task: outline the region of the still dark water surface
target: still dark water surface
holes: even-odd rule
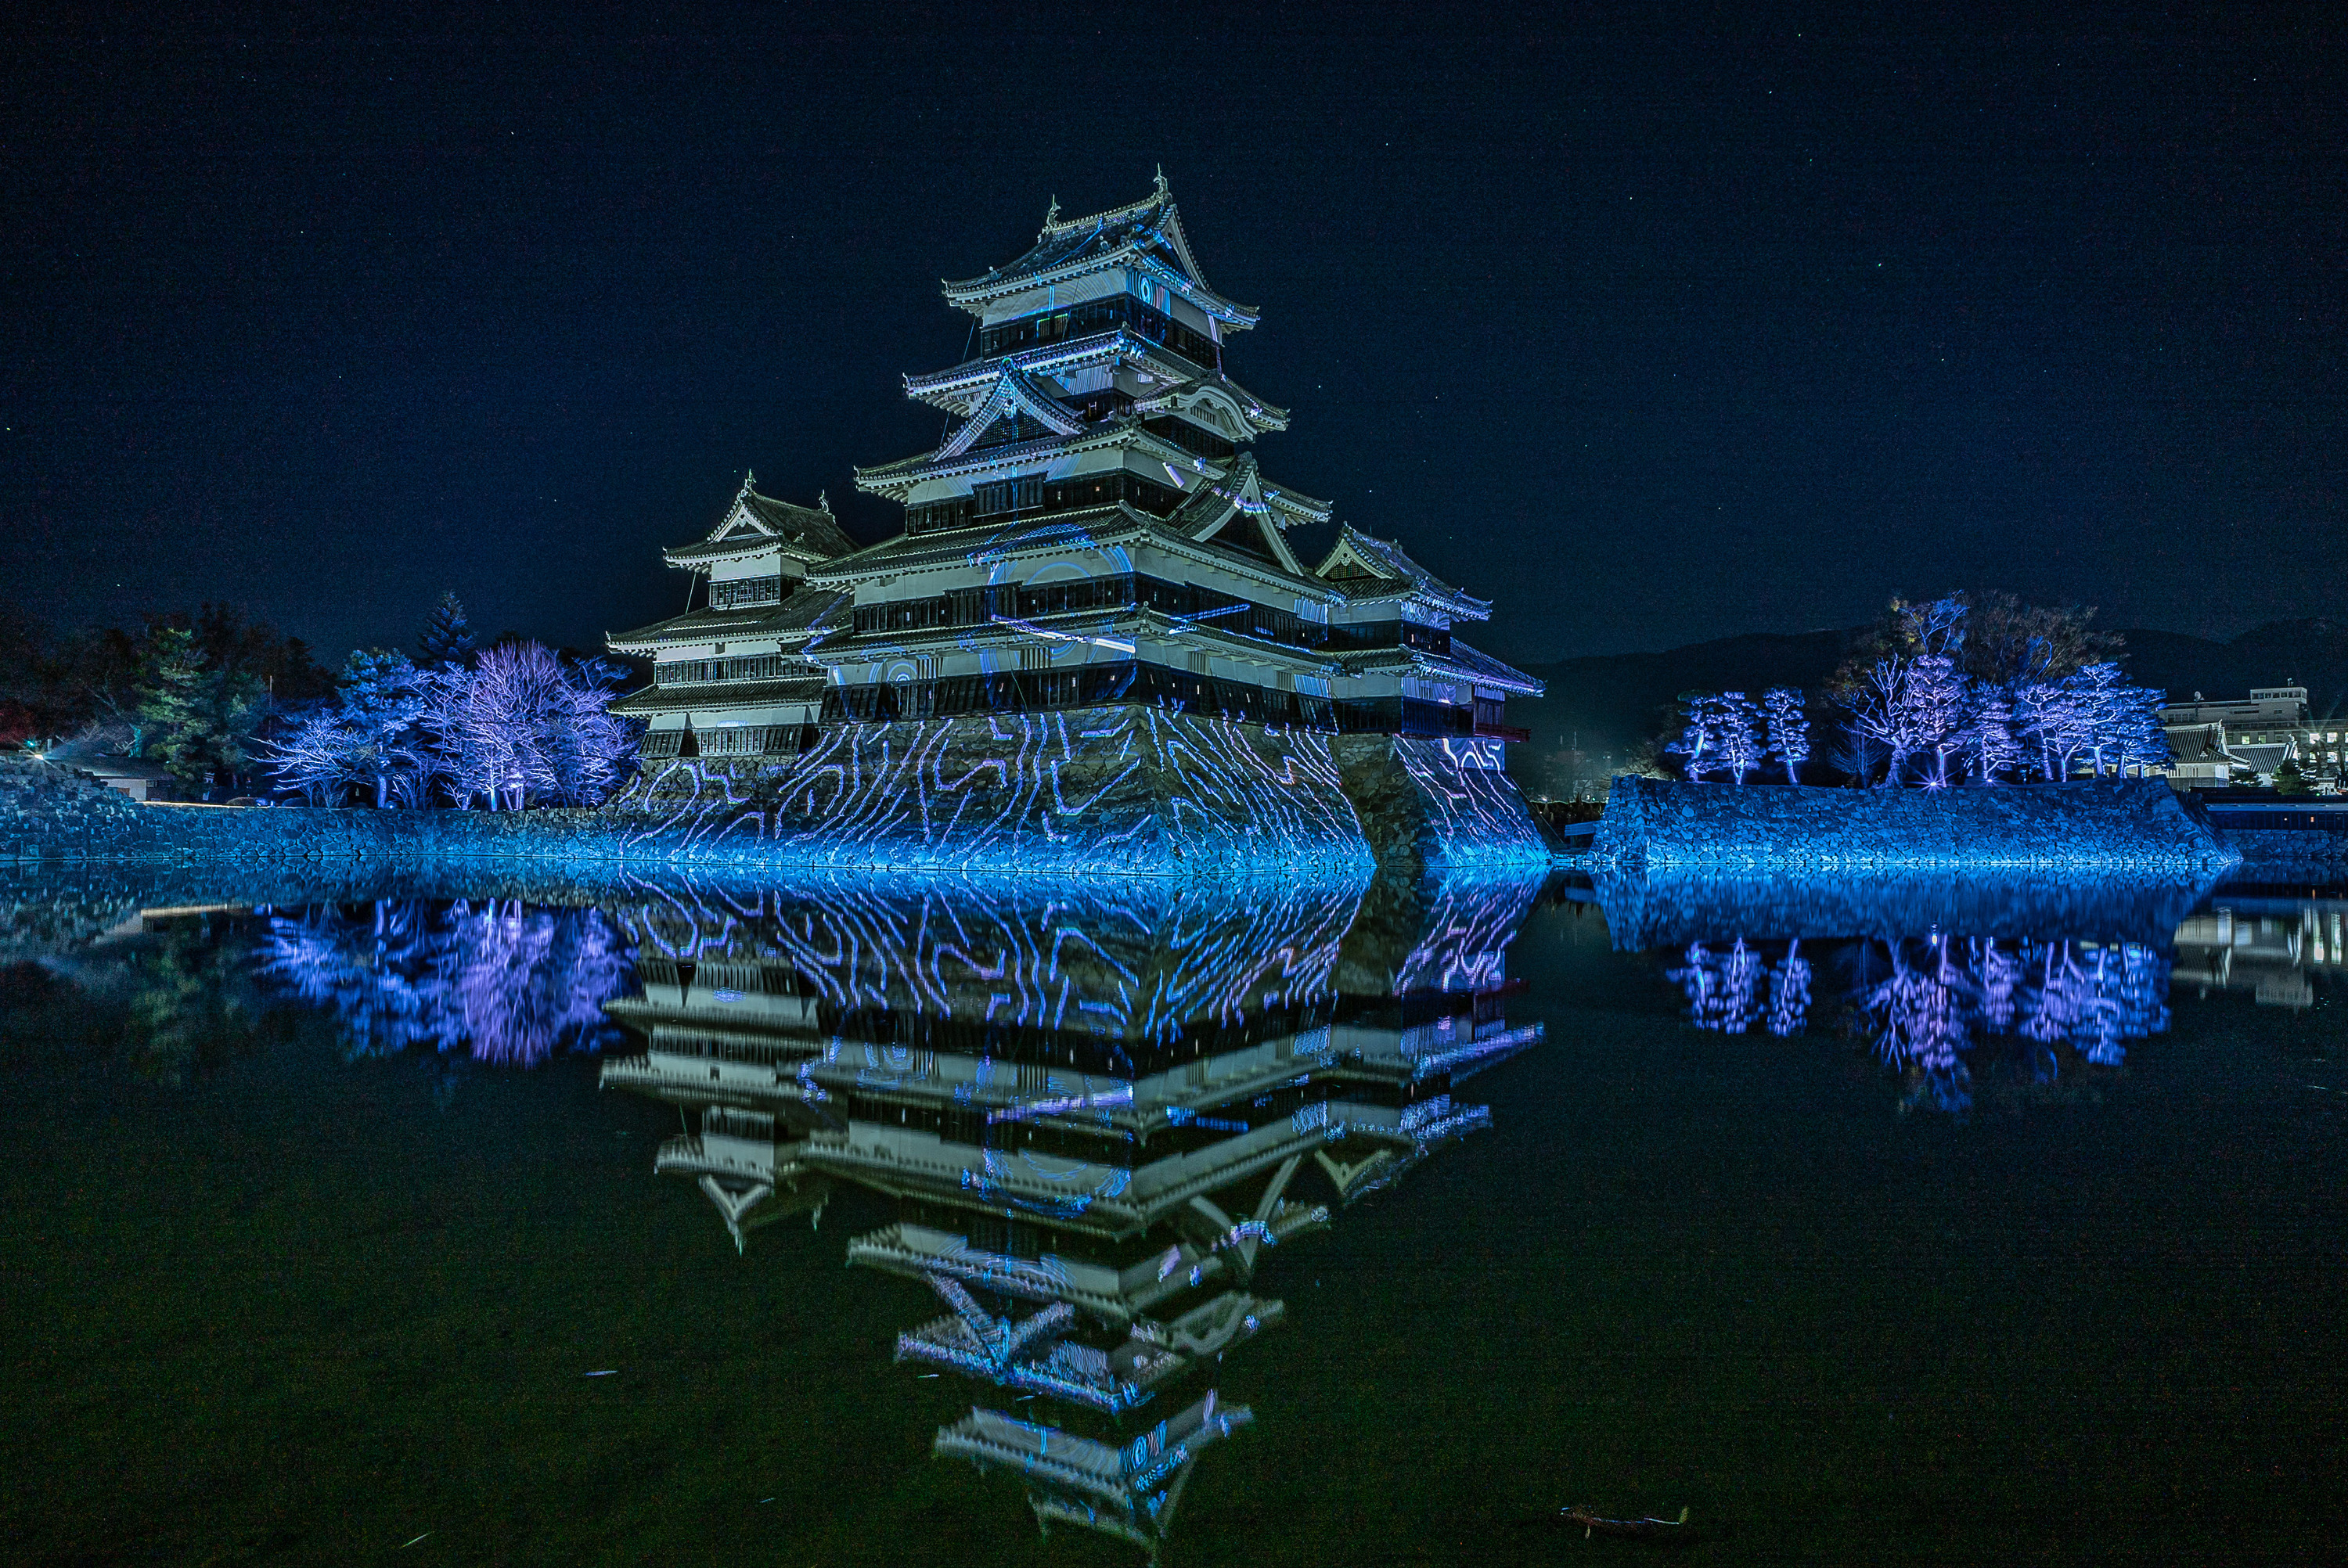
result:
[[[0,1556],[30,1563],[663,1562],[1134,1563],[1348,1563],[2338,1561],[2346,1530],[2343,899],[2312,889],[1463,884],[1191,890],[1013,883],[736,887],[295,886],[190,873],[0,889],[0,1039],[9,1159],[0,1251]],[[1674,1548],[1550,1528],[1563,1504],[1692,1520]]]

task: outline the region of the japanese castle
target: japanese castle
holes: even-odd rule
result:
[[[974,318],[979,357],[905,381],[906,395],[947,415],[948,433],[935,450],[855,473],[859,487],[905,507],[898,536],[859,549],[828,510],[769,497],[747,480],[706,538],[664,550],[666,562],[707,580],[700,608],[609,641],[613,651],[654,660],[654,683],[614,705],[648,722],[639,793],[646,799],[706,789],[713,763],[730,776],[798,769],[842,729],[1107,709],[1146,710],[1245,726],[1253,739],[1317,735],[1330,780],[1351,761],[1331,748],[1344,736],[1439,743],[1434,774],[1488,773],[1503,816],[1523,812],[1500,774],[1502,743],[1525,737],[1503,719],[1509,695],[1540,693],[1541,683],[1471,647],[1455,629],[1487,618],[1490,606],[1435,578],[1394,543],[1342,523],[1323,558],[1308,568],[1291,548],[1290,530],[1333,521],[1333,504],[1279,483],[1261,469],[1251,443],[1287,425],[1288,414],[1225,374],[1225,343],[1259,317],[1208,286],[1162,174],[1144,200],[1081,219],[1051,212],[1028,252],[978,277],[943,285],[946,301]]]

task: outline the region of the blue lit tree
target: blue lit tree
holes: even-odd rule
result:
[[[1784,1039],[1803,1032],[1811,999],[1812,966],[1801,955],[1798,937],[1790,943],[1786,958],[1771,969],[1770,998],[1766,1027],[1771,1034]]]
[[[418,639],[418,661],[429,669],[467,662],[477,646],[463,603],[453,591],[444,592],[432,610]]]
[[[2163,691],[2130,685],[2120,690],[2114,746],[2121,773],[2133,764],[2140,774],[2148,769],[2167,768],[2174,757],[2159,714],[2167,698]]]
[[[1805,696],[1799,689],[1780,686],[1769,689],[1761,700],[1768,752],[1785,770],[1788,783],[1799,784],[1799,768],[1810,754],[1809,726],[1805,712]]]
[[[1753,704],[1744,692],[1726,692],[1713,700],[1715,733],[1721,763],[1740,787],[1762,757],[1762,736]]]
[[[2038,775],[2049,781],[2065,777],[2069,757],[2075,749],[2081,717],[2075,693],[2061,682],[2032,677],[2013,687],[2010,701],[2018,735],[2036,753]]]
[[[1976,682],[1958,739],[1958,753],[1964,768],[1984,784],[1997,784],[2022,760],[2022,748],[2013,733],[2013,715],[2011,702],[2003,689],[1987,682]]]
[[[1692,781],[1701,779],[1715,765],[1705,760],[1718,752],[1718,698],[1707,693],[1685,692],[1680,698],[1684,723],[1681,736],[1665,748],[1668,753],[1682,757],[1684,776]]]
[[[349,656],[341,678],[335,709],[353,743],[352,770],[356,781],[371,788],[376,807],[387,806],[395,792],[415,803],[418,777],[427,770],[422,755],[427,743],[420,725],[429,705],[421,673],[403,653],[379,651],[355,651]]]

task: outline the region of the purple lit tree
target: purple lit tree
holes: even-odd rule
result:
[[[1914,658],[1879,661],[1869,673],[1852,709],[1850,724],[1856,735],[1881,745],[1890,756],[1884,784],[1904,784],[1910,761],[1927,753],[1933,757],[1932,784],[1945,785],[1947,757],[1956,747],[1964,704],[1964,684],[1952,659],[1943,654],[1929,653]]]
[[[1809,730],[1802,691],[1782,686],[1769,689],[1761,701],[1766,727],[1767,752],[1785,768],[1788,783],[1799,784],[1799,769],[1810,753]]]
[[[580,806],[598,804],[608,795],[639,742],[637,726],[608,711],[611,700],[628,677],[625,668],[607,660],[592,657],[565,670],[561,698],[561,720],[546,750],[551,797],[559,804]]]
[[[594,804],[606,795],[636,743],[635,727],[608,712],[610,697],[623,672],[601,659],[569,669],[540,643],[497,645],[480,653],[471,669],[457,664],[431,672],[425,680],[435,762],[460,805],[484,799],[491,810],[520,810],[529,804]]]
[[[1930,753],[1933,760],[1928,780],[1929,787],[1944,788],[1952,782],[1949,775],[1950,757],[1962,747],[1967,704],[1967,683],[1953,658],[1937,653],[1917,658],[1910,664],[1902,692],[1907,730],[1915,738],[1917,753]]]

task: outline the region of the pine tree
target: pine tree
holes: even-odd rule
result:
[[[1726,692],[1715,700],[1714,709],[1716,741],[1723,763],[1735,784],[1741,786],[1762,757],[1762,739],[1754,707],[1745,692]]]
[[[444,591],[426,622],[418,641],[418,662],[428,669],[466,662],[477,645],[463,603],[453,591]]]
[[[181,627],[160,626],[151,632],[150,662],[138,688],[138,713],[146,749],[183,783],[201,791],[208,787],[220,769],[242,766],[253,725],[265,705],[265,690],[260,677],[214,664],[202,658],[194,631]]]
[[[1784,766],[1789,783],[1799,784],[1799,767],[1810,753],[1809,725],[1804,712],[1804,695],[1798,688],[1775,687],[1765,692],[1763,702],[1767,739],[1767,751]]]

